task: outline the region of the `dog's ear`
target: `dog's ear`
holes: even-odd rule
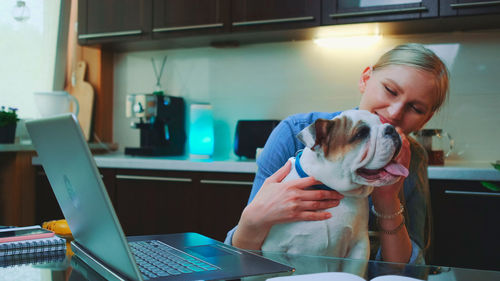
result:
[[[297,138],[307,147],[312,148],[310,149],[315,150],[316,146],[320,146],[326,141],[328,137],[328,133],[334,124],[333,120],[322,119],[318,119],[312,124],[303,129],[302,131],[297,134]]]
[[[314,145],[315,145],[316,133],[315,124],[313,123],[305,128],[297,134],[297,138],[307,147],[313,149]]]
[[[315,142],[313,148],[317,146],[321,147],[325,144],[327,144],[326,147],[328,147],[329,138],[331,134],[330,135],[330,130],[332,130],[335,124],[335,120],[319,119],[317,119],[313,125],[315,126]]]

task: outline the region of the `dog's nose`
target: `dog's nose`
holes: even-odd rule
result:
[[[394,142],[396,150],[395,154],[394,155],[396,156],[398,154],[402,144],[401,138],[394,126],[390,125],[388,125],[384,130],[384,135],[391,138]]]
[[[385,128],[384,135],[386,135],[392,137],[398,137],[399,139],[399,135],[394,127],[390,125]]]

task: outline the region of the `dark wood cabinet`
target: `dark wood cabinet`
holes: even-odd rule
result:
[[[403,33],[427,32],[431,30],[435,32],[472,29],[495,28],[499,21],[496,16],[500,11],[499,1],[482,0],[381,0],[377,1],[349,0],[111,0],[107,1],[91,0],[79,0],[78,5],[78,42],[82,45],[98,45],[111,50],[124,51],[210,46],[218,47],[236,46],[240,44],[308,39],[314,38],[317,34],[315,27],[354,23],[379,22],[395,22],[395,25],[389,24],[380,25],[383,31]],[[490,18],[461,19],[461,15],[485,15],[492,14]]]
[[[237,225],[241,214],[247,203],[255,174],[247,173],[202,172],[184,171],[147,170],[102,168],[100,172],[118,218],[126,235],[139,235],[187,232],[197,232],[218,240],[223,241],[228,231]],[[35,202],[36,224],[40,224],[46,221],[64,218],[42,167],[37,167],[35,183]]]
[[[126,235],[139,235],[184,232],[197,232],[221,241],[225,239],[227,231],[237,225],[241,214],[247,203],[254,177],[252,173],[237,173],[120,169],[102,168],[100,171],[107,190]],[[497,222],[500,211],[500,193],[484,188],[479,181],[451,180],[430,180],[430,186],[432,210],[432,240],[429,258],[426,263],[437,265],[495,270],[500,270],[498,263],[500,259],[500,226]],[[36,169],[35,186],[35,223],[40,224],[45,221],[64,218],[43,170],[39,165]]]
[[[231,3],[231,31],[268,30],[314,27],[320,25],[321,9],[321,5],[320,0],[233,0]]]
[[[36,174],[35,169],[31,162],[35,153],[32,151],[7,151],[0,151],[0,225],[23,226],[33,225],[35,218],[35,179],[34,175]]]
[[[237,224],[242,211],[246,205],[250,192],[254,174],[200,172],[118,169],[116,176],[116,211],[126,235],[135,235],[189,232],[196,232],[223,241],[228,231]]]
[[[322,24],[326,25],[331,24],[357,23],[364,22],[387,21],[393,21],[417,19],[436,17],[438,16],[438,1],[430,0],[421,0],[379,1],[363,1],[341,0],[322,0],[323,7],[322,14]]]
[[[200,218],[199,223],[199,232],[205,235],[221,241],[225,239],[227,232],[237,225],[242,212],[247,204],[254,178],[254,174],[238,173],[201,173],[198,185],[198,210]]]
[[[500,211],[500,193],[492,191],[484,187],[477,181],[431,180],[430,185],[433,220],[433,238],[430,264],[449,266],[481,269],[500,270],[500,239],[500,226],[498,222],[498,215]],[[500,181],[495,184],[500,185]]]
[[[79,44],[84,45],[129,42],[136,42],[152,39],[151,44],[156,39],[170,39],[179,37],[202,36],[221,34],[228,34],[239,31],[274,30],[293,29],[319,26],[321,21],[321,0],[174,0],[108,1],[88,0],[79,0],[78,20],[79,24],[78,32]]]
[[[152,29],[152,35],[153,39],[180,36],[199,35],[214,34],[229,31],[230,13],[230,0],[153,0]]]
[[[192,173],[186,172],[153,171],[147,170],[132,170],[118,169],[116,176],[117,201],[116,208],[116,213],[127,236],[128,235],[157,234],[196,231],[196,200],[197,196]]]
[[[496,13],[500,13],[500,1],[484,0],[440,0],[440,16],[452,16],[473,15],[492,14]]]
[[[111,42],[117,41],[138,40],[146,38],[150,36],[151,24],[151,0],[108,0],[104,1],[98,0],[78,0],[78,43],[91,45],[91,44]]]

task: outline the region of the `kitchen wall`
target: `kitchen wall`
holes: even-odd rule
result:
[[[451,80],[450,99],[443,109],[428,123],[427,128],[443,128],[452,135],[456,143],[456,149],[447,161],[488,162],[500,159],[499,138],[500,108],[500,30],[487,31],[385,36],[374,45],[366,47],[360,44],[339,48],[320,47],[312,41],[304,41],[245,45],[235,48],[216,49],[211,47],[154,51],[120,53],[115,55],[114,130],[114,141],[119,143],[121,149],[126,146],[137,146],[139,142],[139,131],[130,128],[130,121],[125,116],[125,98],[127,94],[152,92],[155,88],[155,79],[151,58],[155,58],[158,66],[163,56],[168,57],[161,83],[167,94],[184,97],[188,103],[207,102],[213,104],[215,123],[215,158],[235,157],[232,150],[236,121],[240,119],[282,119],[291,114],[312,111],[334,111],[352,108],[358,105],[360,96],[357,85],[360,74],[365,67],[374,63],[379,55],[398,44],[406,42],[417,42],[431,45],[445,59],[451,70]]]

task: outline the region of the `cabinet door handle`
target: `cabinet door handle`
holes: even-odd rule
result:
[[[295,22],[306,21],[314,20],[315,18],[312,16],[306,16],[304,17],[283,18],[279,19],[262,20],[250,21],[234,22],[233,21],[232,26],[242,26],[261,25],[279,23]]]
[[[40,171],[36,173],[38,174],[36,175],[41,176],[47,176],[45,172],[44,171]],[[104,178],[104,175],[100,174],[100,177],[103,178]]]
[[[110,32],[100,33],[84,34],[78,35],[78,39],[95,39],[109,37],[128,36],[136,35],[140,35],[143,33],[142,30],[130,30],[128,31]]]
[[[157,28],[153,28],[153,32],[168,32],[175,31],[190,30],[207,29],[212,28],[216,28],[223,27],[223,23],[216,23],[214,24],[194,25],[185,26],[169,27]]]
[[[445,190],[445,194],[464,195],[473,195],[477,196],[494,197],[500,197],[500,193],[482,192],[463,191],[451,190]]]
[[[482,2],[463,3],[460,3],[450,4],[450,7],[456,9],[465,8],[482,7],[487,6],[500,5],[500,1],[484,1]]]
[[[177,182],[192,182],[192,179],[190,178],[170,177],[166,177],[148,176],[128,175],[123,175],[120,174],[116,175],[117,180],[118,179],[123,179],[142,180],[162,181]]]
[[[205,184],[213,184],[232,185],[245,185],[252,186],[253,184],[253,182],[249,181],[235,181],[217,180],[212,180],[202,179],[201,178],[200,183]]]
[[[405,13],[424,12],[428,10],[427,7],[420,7],[407,8],[395,9],[390,9],[382,10],[368,11],[354,12],[342,13],[330,14],[329,16],[332,18],[342,18],[355,17],[366,16],[377,15],[392,14]]]

